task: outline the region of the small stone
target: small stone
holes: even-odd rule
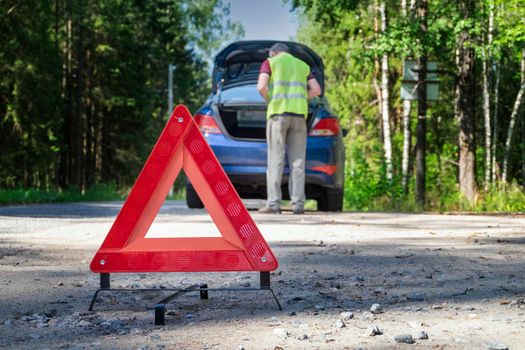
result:
[[[430,338],[429,337],[428,335],[425,331],[421,331],[418,336],[418,339],[422,340],[426,340]]]
[[[64,286],[64,282],[60,281],[58,284],[58,286]]]
[[[367,334],[370,336],[382,335],[383,333],[377,325],[373,324],[367,327]]]
[[[440,310],[443,309],[443,305],[434,305],[433,304],[432,309],[436,310]]]
[[[377,303],[375,303],[371,306],[370,311],[373,314],[379,314],[383,312],[381,305]]]
[[[158,334],[154,334],[150,335],[150,338],[154,340],[160,340],[161,338],[162,337]]]
[[[295,316],[298,314],[294,311],[290,312],[289,316]]]
[[[302,341],[303,340],[308,340],[309,338],[307,334],[303,334],[298,337],[297,338],[297,339]]]
[[[239,286],[244,287],[250,287],[251,285],[251,283],[249,282],[244,282],[239,284],[241,285]]]
[[[11,326],[13,322],[11,319],[8,319],[4,321],[3,324],[5,326]]]
[[[504,344],[496,342],[488,342],[484,343],[485,348],[489,350],[508,350],[508,347]]]
[[[239,345],[237,348],[237,350],[246,350],[246,349],[243,345]]]
[[[518,307],[521,305],[525,304],[525,298],[520,298],[518,299],[513,301],[508,304],[508,306],[509,308]]]
[[[339,329],[346,327],[345,323],[341,320],[337,320],[335,324],[335,326],[338,330]]]
[[[29,336],[31,339],[36,340],[40,339],[42,336],[38,334],[34,333],[30,333]]]
[[[416,342],[410,334],[399,334],[394,337],[394,340],[398,343],[403,343],[412,344]]]
[[[166,315],[171,316],[176,316],[177,314],[175,311],[171,310],[167,312],[166,311]]]
[[[184,316],[186,319],[190,319],[194,318],[194,315],[192,313],[188,313]]]
[[[284,337],[288,336],[289,334],[289,332],[284,328],[276,328],[274,329],[273,329],[272,333],[277,336]]]
[[[354,314],[351,312],[343,312],[340,314],[340,318],[343,322],[348,321],[354,317]]]
[[[80,327],[82,327],[87,328],[92,326],[93,324],[91,322],[83,320],[82,320],[76,324]]]

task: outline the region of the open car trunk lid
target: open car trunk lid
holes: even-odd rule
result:
[[[307,63],[320,85],[324,93],[324,68],[322,60],[315,52],[305,45],[293,42],[289,42],[265,40],[257,40],[255,41],[240,41],[230,44],[217,54],[215,58],[212,80],[212,93],[216,94],[218,89],[218,85],[222,83],[222,88],[256,83],[258,77],[259,69],[263,61],[268,58],[270,46],[278,42],[285,43],[289,48],[291,54]]]

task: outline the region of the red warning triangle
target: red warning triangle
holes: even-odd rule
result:
[[[98,273],[127,272],[153,272],[272,271],[277,268],[278,262],[247,211],[232,184],[185,106],[178,105],[166,125],[107,236],[90,264],[91,271]],[[144,238],[162,205],[172,185],[182,168],[185,172],[223,237],[171,238]]]

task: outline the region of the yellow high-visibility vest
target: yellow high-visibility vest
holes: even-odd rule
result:
[[[271,74],[269,82],[269,90],[268,95],[269,99],[267,111],[267,119],[276,114],[281,114],[288,113],[301,114],[306,117],[308,112],[307,91],[307,79],[310,72],[310,68],[306,63],[290,54],[284,52],[269,59]]]

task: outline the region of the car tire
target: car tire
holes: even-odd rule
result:
[[[338,212],[342,211],[343,207],[343,190],[326,190],[321,197],[317,199],[317,203],[318,211],[334,212]]]
[[[204,208],[204,205],[192,185],[188,182],[186,185],[186,201],[188,208],[193,209],[200,209]]]

